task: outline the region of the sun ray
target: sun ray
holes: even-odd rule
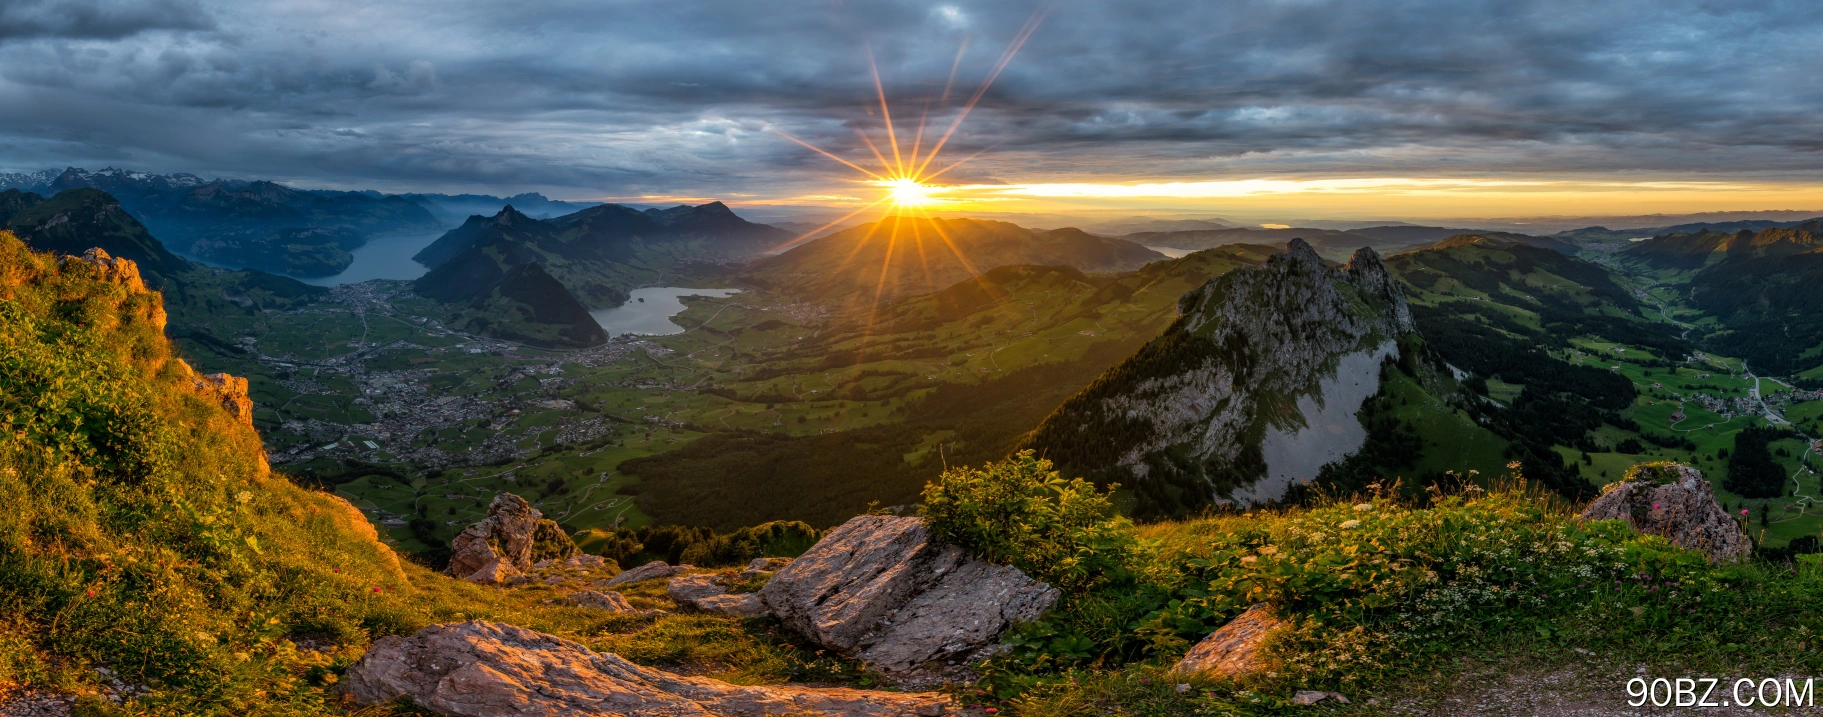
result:
[[[940,106],[948,103],[950,95],[958,69],[970,43],[970,38],[965,37],[960,45],[957,53],[952,63],[952,67],[949,74],[939,101]]]
[[[782,252],[810,238],[815,235],[889,200],[890,194],[828,223],[800,235],[772,249],[767,253],[774,254]]]
[[[771,128],[773,132],[794,142],[878,180],[887,182],[887,179],[871,171],[795,137],[781,130]]]
[[[895,131],[888,104],[870,45],[867,50],[869,66],[872,74],[881,109],[883,119],[888,135],[894,158],[894,171],[901,176],[905,176],[906,170],[896,138]]]
[[[948,165],[936,172],[926,176],[921,176],[920,181],[928,183],[945,173],[960,166],[965,163],[997,147],[1001,143],[997,142],[964,158]]]
[[[877,147],[877,146],[866,133],[857,127],[856,130],[857,134],[874,155],[888,174],[895,177],[900,176],[895,174],[890,163],[885,158]]]
[[[1042,8],[1032,17],[1010,43],[993,68],[976,90],[948,129],[932,149],[929,154],[914,170],[914,176],[922,173],[953,135],[956,130],[984,95],[1049,12],[1049,8]]]

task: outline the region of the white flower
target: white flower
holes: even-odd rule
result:
[[[1351,519],[1340,524],[1341,529],[1352,529],[1361,525],[1361,521]]]
[[[1360,512],[1371,511],[1374,507],[1372,503],[1362,503],[1354,506],[1353,510]]]

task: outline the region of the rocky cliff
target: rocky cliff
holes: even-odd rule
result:
[[[1377,390],[1379,363],[1397,352],[1396,339],[1414,331],[1405,295],[1372,249],[1362,248],[1342,268],[1328,266],[1306,242],[1293,239],[1286,254],[1274,256],[1263,268],[1231,271],[1180,298],[1180,318],[1165,333],[1060,406],[1025,441],[1068,471],[1131,487],[1140,514],[1175,515],[1215,500],[1268,500],[1293,482],[1310,479],[1321,466],[1359,448],[1366,436],[1354,413]]]

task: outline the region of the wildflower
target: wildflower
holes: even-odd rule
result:
[[[1353,509],[1358,512],[1372,511],[1374,507],[1372,503],[1362,503],[1354,506]]]
[[[1656,502],[1653,506],[1653,509],[1658,509],[1662,506]]]
[[[373,593],[379,593],[381,590],[381,588],[377,586],[372,588]]]
[[[90,590],[91,591],[87,591],[87,597],[93,598],[96,595],[94,591]]]
[[[998,711],[998,709],[994,707],[989,707],[984,710],[985,713],[990,714],[996,714]]]
[[[1351,519],[1340,524],[1341,529],[1352,529],[1361,526],[1361,521]]]
[[[1743,509],[1741,512],[1742,515],[1745,516],[1749,514],[1749,512],[1747,509]]]

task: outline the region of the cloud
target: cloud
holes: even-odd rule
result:
[[[208,17],[192,0],[9,0],[0,6],[0,42],[30,38],[68,38],[116,40],[155,30],[204,30],[212,27]]]
[[[731,0],[631,5],[565,0],[533,4],[477,0],[49,2],[15,0],[0,7],[0,148],[15,169],[111,164],[351,187],[510,192],[535,189],[565,196],[841,195],[864,190],[858,173],[781,137],[781,131],[867,167],[879,164],[863,133],[890,159],[867,60],[874,55],[905,154],[923,118],[925,152],[954,119],[1039,4],[1024,2],[753,3]],[[1810,2],[1417,0],[1399,3],[1261,0],[1208,3],[1060,0],[950,139],[933,167],[981,153],[942,178],[960,184],[1060,185],[1414,177],[1477,179],[1578,176],[1651,180],[1814,179],[1823,157],[1814,119],[1823,107],[1823,75],[1813,72],[1823,17]]]

